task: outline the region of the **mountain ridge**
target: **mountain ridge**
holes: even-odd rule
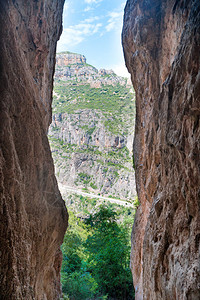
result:
[[[112,69],[108,70],[101,68],[99,70],[92,65],[87,63],[87,60],[85,56],[81,54],[69,52],[70,51],[61,52],[56,54],[56,64],[55,77],[65,81],[77,80],[79,82],[87,82],[92,87],[99,88],[105,85],[111,85],[115,86],[117,84],[124,85],[126,84],[131,87],[131,82],[127,78],[120,76],[116,75],[116,74]]]

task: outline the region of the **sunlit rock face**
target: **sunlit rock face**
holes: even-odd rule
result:
[[[188,299],[195,300],[200,299],[199,254],[200,226],[200,167],[199,163],[200,133],[199,119],[200,111],[200,77],[199,66],[200,44],[200,0],[188,1],[160,1],[128,0],[125,9],[124,24],[122,37],[126,64],[131,75],[136,94],[136,101],[137,111],[134,147],[137,189],[141,204],[138,210],[133,228],[132,243],[131,265],[137,300],[142,299],[154,300],[159,299]]]
[[[24,1],[20,0],[12,1],[6,1],[0,0],[0,124],[0,234],[0,299],[5,300],[28,299],[59,299],[60,291],[60,284],[59,275],[61,260],[60,246],[67,224],[67,212],[59,192],[54,174],[54,169],[47,137],[47,130],[51,120],[51,105],[52,83],[54,68],[56,43],[61,31],[61,22],[63,1],[53,0]]]

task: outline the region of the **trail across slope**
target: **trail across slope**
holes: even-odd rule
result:
[[[111,202],[111,203],[115,203],[121,205],[129,207],[133,207],[133,204],[124,200],[117,199],[106,197],[105,197],[98,195],[90,193],[84,192],[80,190],[74,188],[60,183],[58,183],[58,184],[61,194],[64,194],[66,192],[71,192],[85,196],[87,196],[91,198],[95,198]]]

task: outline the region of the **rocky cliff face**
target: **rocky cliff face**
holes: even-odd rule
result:
[[[42,0],[36,1],[6,1],[0,0],[0,95],[0,198],[1,202],[0,217],[0,264],[1,268],[0,283],[0,299],[46,299],[50,300],[59,299],[60,292],[59,271],[60,273],[61,256],[59,248],[67,225],[67,213],[59,192],[54,174],[54,169],[47,137],[47,131],[51,118],[51,103],[52,83],[56,43],[61,31],[61,20],[63,1],[51,0],[47,2]]]
[[[59,182],[68,186],[81,190],[85,187],[89,191],[96,194],[100,194],[104,196],[108,195],[132,201],[136,197],[134,171],[132,166],[131,153],[127,146],[131,146],[133,139],[133,135],[121,136],[112,134],[104,125],[106,119],[100,110],[85,109],[83,110],[76,110],[74,114],[69,114],[65,113],[57,115],[53,114],[53,121],[49,131],[49,138],[51,143],[52,152],[56,168],[56,175]]]
[[[62,68],[70,66],[68,65],[77,64],[84,64],[86,63],[86,59],[84,55],[72,53],[70,52],[62,52],[64,53],[57,54],[56,59],[57,68]]]
[[[199,160],[200,140],[199,111],[200,97],[200,77],[199,64],[200,42],[200,1],[150,1],[128,0],[126,5],[123,32],[123,42],[126,64],[131,75],[136,94],[136,129],[134,145],[134,150],[136,169],[137,190],[141,204],[137,212],[132,237],[132,249],[131,264],[137,300],[142,299],[154,300],[159,299],[188,299],[195,300],[200,299],[199,254],[200,226],[200,170]]]
[[[49,129],[49,137],[56,168],[56,174],[59,182],[69,187],[75,188],[79,190],[86,189],[92,193],[107,196],[112,196],[123,199],[133,200],[136,196],[135,187],[134,172],[132,164],[132,154],[133,126],[135,117],[134,106],[134,95],[131,86],[127,84],[127,79],[117,76],[113,71],[109,71],[102,69],[98,71],[95,67],[86,64],[86,58],[78,54],[63,53],[57,55],[57,59],[54,90],[53,115],[53,121]],[[100,82],[100,86],[95,87],[88,83],[88,76],[92,76],[91,80]],[[70,73],[66,73],[66,68],[68,68]],[[93,73],[89,73],[92,69]]]
[[[116,75],[112,70],[108,70],[102,69],[98,70],[93,66],[86,63],[86,59],[84,55],[68,52],[65,52],[56,54],[56,63],[55,78],[65,81],[75,81],[83,83],[88,83],[91,87],[98,88],[102,87],[104,85],[110,85],[114,86],[117,84],[123,85],[127,84],[129,87],[131,83],[127,83],[127,79]]]

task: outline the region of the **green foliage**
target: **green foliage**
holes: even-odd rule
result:
[[[88,272],[78,271],[80,272],[76,271],[64,277],[62,281],[63,287],[63,293],[67,293],[68,296],[70,300],[72,299],[77,300],[90,299],[95,293],[98,287],[98,285],[92,277],[90,273]]]
[[[94,189],[98,189],[98,187],[92,182],[91,181],[90,186]]]
[[[61,277],[62,287],[64,295],[69,297],[70,300],[73,299],[80,300],[89,298],[95,293],[98,286],[97,284],[89,272],[87,272],[86,260],[86,256],[84,252],[83,244],[89,234],[88,228],[84,223],[77,219],[73,213],[69,211],[70,219],[69,227],[65,235],[64,240],[62,247],[63,257],[63,262],[61,272]]]
[[[78,173],[78,175],[81,182],[82,180],[84,184],[88,184],[90,182],[91,178],[91,176],[85,173],[82,172]]]
[[[96,129],[94,125],[94,127],[90,127],[87,125],[83,125],[79,127],[84,130],[85,130],[87,135],[91,136],[95,130]]]
[[[107,85],[100,88],[93,88],[88,84],[82,84],[75,81],[67,82],[55,79],[55,83],[54,90],[59,97],[54,96],[53,107],[53,113],[62,113],[66,112],[71,114],[80,109],[93,109],[100,110],[105,117],[104,125],[111,133],[115,134],[119,134],[128,135],[128,128],[133,126],[135,111],[135,104],[133,100],[133,95],[129,91],[131,90],[125,86],[118,84],[115,86],[111,86]],[[88,134],[91,135],[95,129],[95,128],[89,128]]]
[[[58,54],[68,54],[81,55],[79,54],[74,52],[66,51],[62,51],[57,53]]]
[[[119,173],[117,171],[113,171],[113,173],[115,177],[119,177]]]
[[[64,297],[68,297],[69,300],[104,299],[110,299],[112,298],[125,300],[134,299],[134,295],[131,274],[129,268],[130,242],[130,223],[126,222],[119,224],[117,214],[113,209],[111,204],[107,206],[100,206],[97,212],[89,217],[85,223],[76,218],[74,214],[70,211],[70,223],[68,231],[66,233],[62,247],[63,257],[63,261],[61,275],[62,286]]]
[[[129,227],[117,224],[117,215],[115,211],[109,207],[104,206],[102,205],[96,213],[86,222],[89,223],[93,229],[93,234],[88,237],[85,244],[86,249],[89,255],[88,261],[90,269],[99,287],[101,294],[118,299],[133,299],[133,295],[132,280],[129,267],[130,244],[129,239]]]
[[[92,127],[88,129],[86,133],[90,136],[92,135],[95,130],[95,127]]]

